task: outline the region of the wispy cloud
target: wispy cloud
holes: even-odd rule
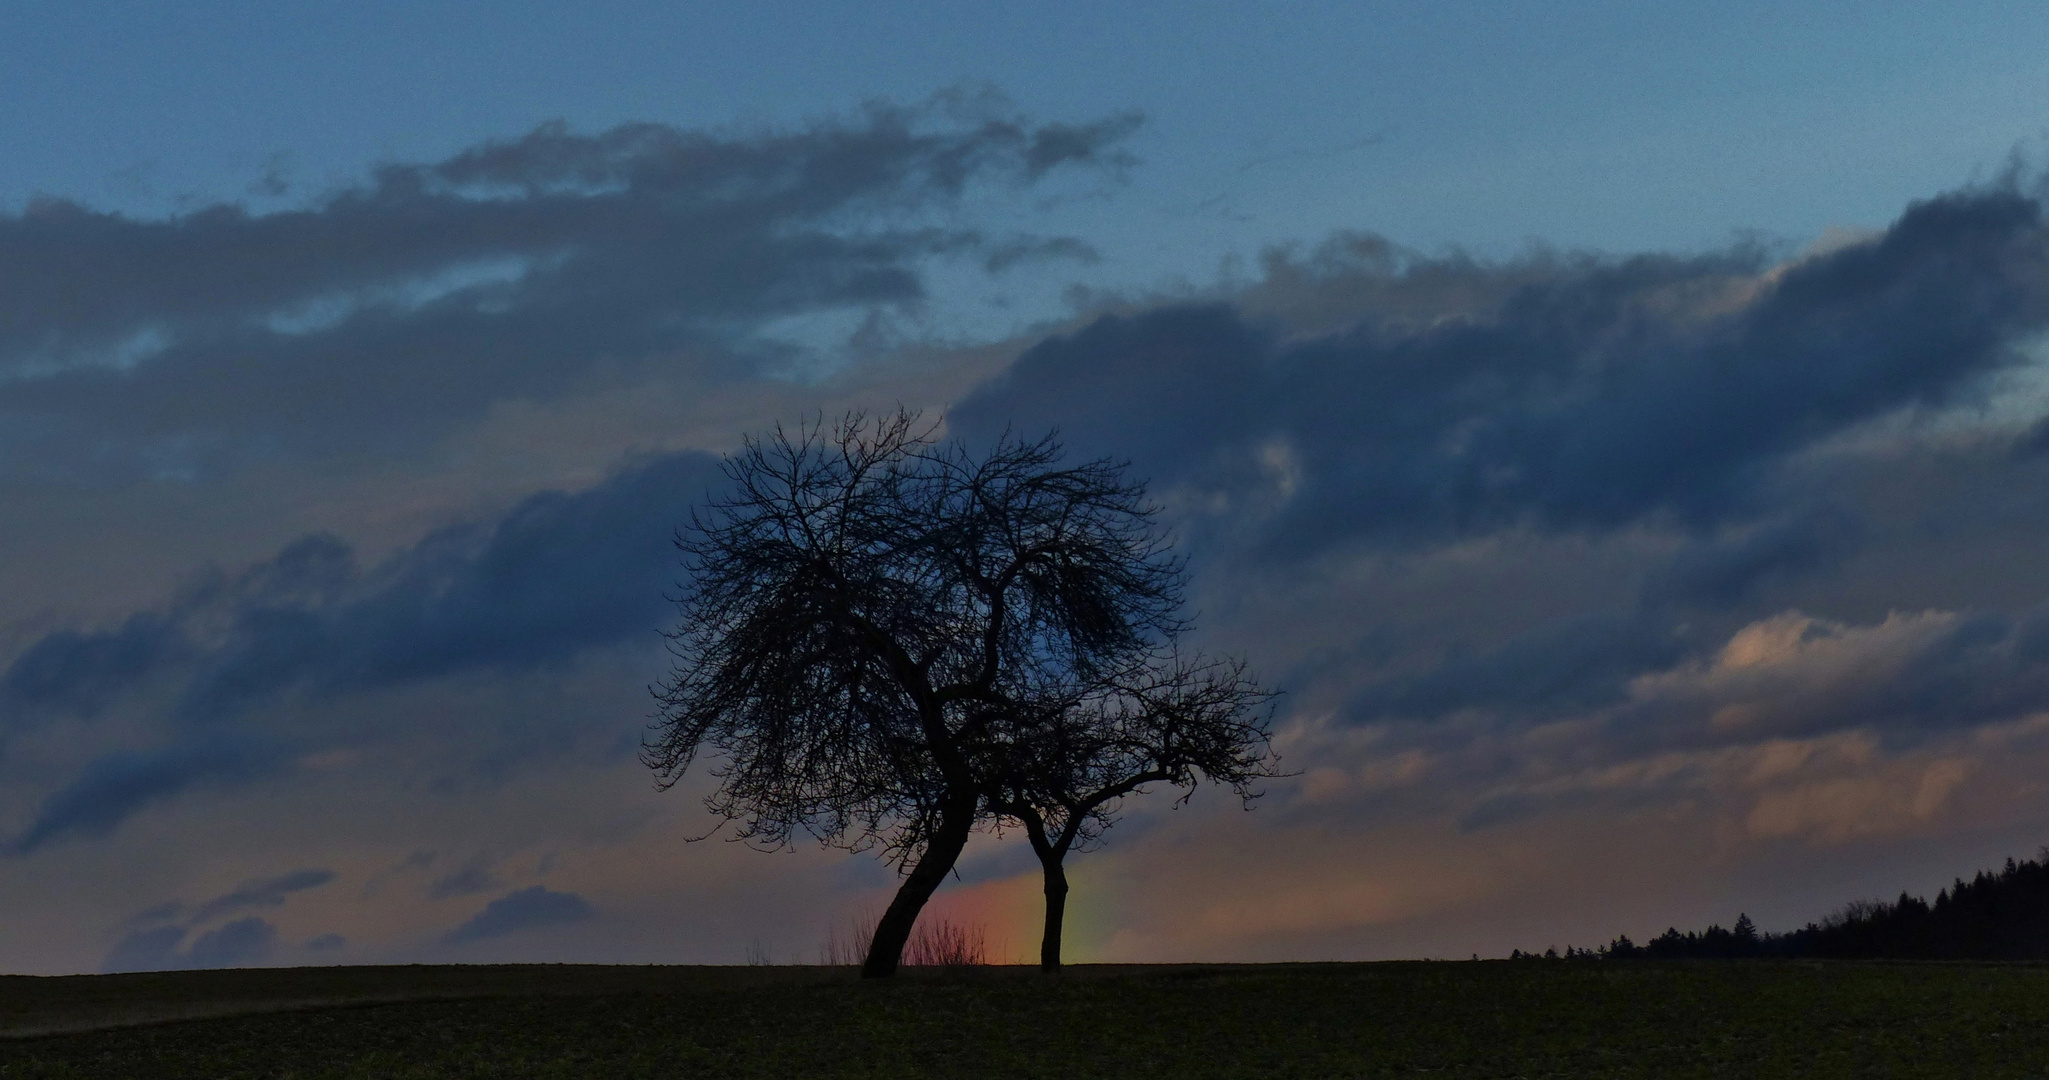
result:
[[[238,785],[283,768],[288,760],[273,741],[253,735],[210,732],[154,750],[141,752],[116,751],[92,761],[80,774],[43,799],[31,823],[6,845],[9,855],[26,856],[60,839],[102,837],[133,815],[200,787]]]
[[[935,256],[986,257],[997,270],[1021,257],[1087,254],[1078,241],[1027,242],[927,220],[976,183],[1029,183],[1058,167],[1122,168],[1132,117],[1070,126],[935,107],[883,107],[794,131],[721,136],[637,123],[586,136],[555,123],[430,164],[391,164],[304,209],[253,215],[234,205],[207,206],[168,221],[138,221],[47,198],[0,222],[0,473],[47,477],[179,476],[271,458],[418,443],[479,415],[494,402],[551,397],[634,371],[683,370],[711,380],[740,377],[775,351],[751,337],[765,319],[915,302],[925,294],[919,266]]]
[[[159,905],[132,918],[132,929],[118,942],[101,963],[103,972],[254,966],[269,960],[278,949],[278,927],[260,916],[245,916],[202,931],[202,927],[227,915],[252,908],[282,907],[290,894],[316,888],[335,880],[334,871],[309,867],[270,878],[245,882],[227,893],[188,908],[182,903]],[[337,935],[326,935],[334,941],[325,945],[309,944],[309,948],[334,948],[343,943]]]

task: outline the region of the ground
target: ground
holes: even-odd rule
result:
[[[2049,1075],[2049,966],[1840,962],[1608,962],[1587,960],[1168,967],[1077,967],[1050,981],[1029,969],[914,970],[891,982],[859,982],[848,969],[533,966],[325,968],[0,980],[0,1077],[280,1078],[599,1077],[1319,1077],[2012,1077]]]

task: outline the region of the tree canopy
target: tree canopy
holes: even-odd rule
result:
[[[724,465],[731,488],[695,513],[678,540],[688,572],[670,645],[675,664],[656,692],[661,710],[643,759],[670,786],[707,750],[719,783],[707,803],[743,840],[781,848],[802,832],[853,850],[879,848],[906,876],[876,929],[863,973],[890,975],[917,916],[977,827],[1010,820],[1068,837],[1061,854],[1107,825],[1116,799],[1156,780],[1188,787],[1203,773],[1245,788],[1269,763],[1261,695],[1236,664],[1178,659],[1183,563],[1173,554],[1143,487],[1105,459],[1066,465],[1056,439],[1004,437],[984,455],[937,437],[936,427],[903,410],[873,419],[857,414],[748,440]]]

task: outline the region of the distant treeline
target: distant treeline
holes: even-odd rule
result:
[[[1746,913],[1730,929],[1713,924],[1704,931],[1680,933],[1675,927],[1639,946],[1624,935],[1597,950],[1568,947],[1562,958],[1554,949],[1542,954],[1514,952],[1512,959],[1821,958],[1961,959],[1992,960],[2049,959],[2049,847],[2036,860],[2016,861],[2009,858],[2001,871],[1981,872],[1969,881],[1959,878],[1931,902],[1903,892],[1896,901],[1854,901],[1819,922],[1788,933],[1759,932]]]

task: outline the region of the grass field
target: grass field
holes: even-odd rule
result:
[[[1838,962],[1595,962],[1589,961],[1078,968],[1050,981],[1025,968],[912,973],[888,983],[862,983],[844,969],[541,966],[287,969],[0,980],[0,1077],[393,1077],[1385,1077],[2037,1077],[2049,1075],[2049,966]]]

